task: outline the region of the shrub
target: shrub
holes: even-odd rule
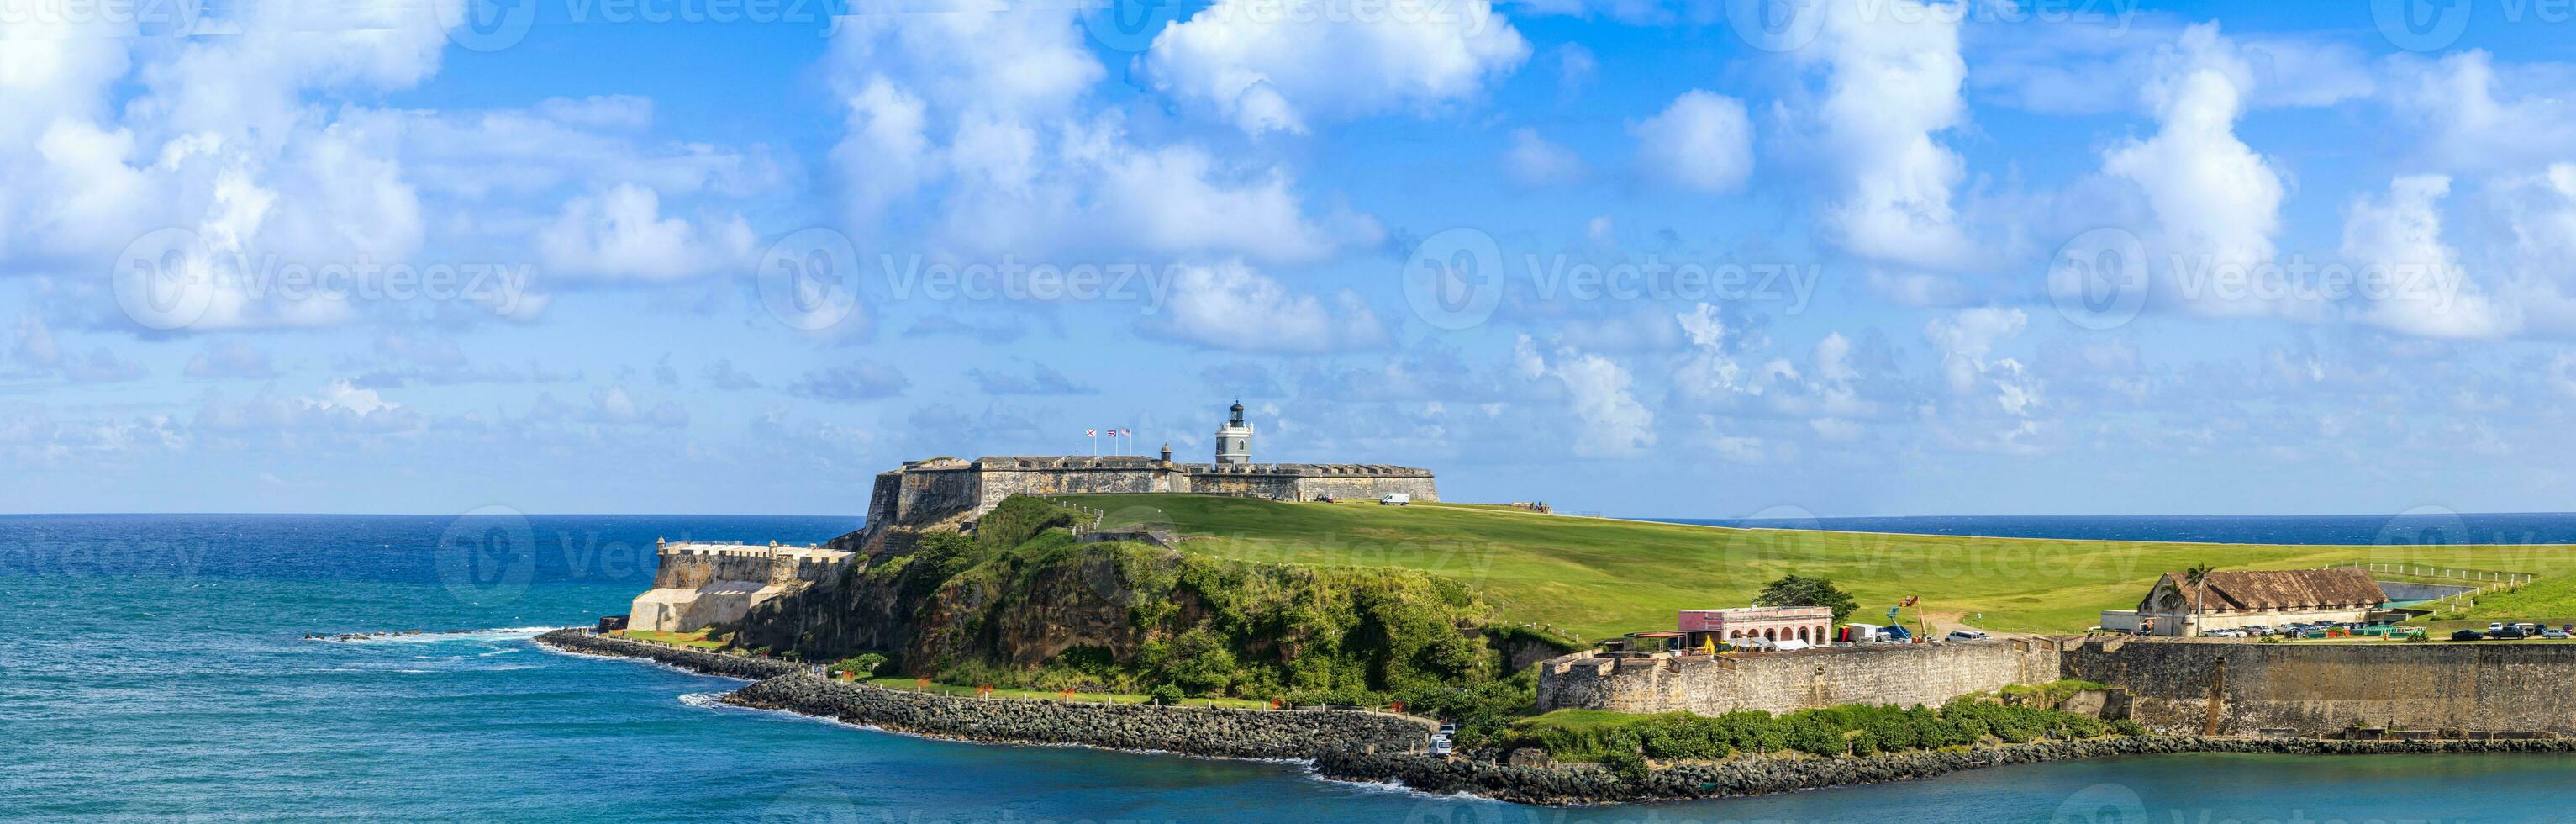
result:
[[[869,652],[842,659],[828,667],[827,672],[836,676],[840,673],[847,672],[862,678],[870,677],[885,664],[886,657],[879,653]]]
[[[1992,737],[2013,744],[2048,738],[2075,740],[2111,735],[2140,736],[2146,730],[2127,718],[2114,722],[2046,707],[2007,706],[1986,701],[1959,698],[1940,708],[1845,705],[1775,716],[1761,711],[1737,711],[1713,718],[1684,712],[1638,715],[1586,710],[1564,710],[1513,722],[1490,740],[1497,747],[1538,746],[1558,760],[1613,764],[1631,755],[1663,760],[1712,759],[1792,750],[1825,757],[1925,750],[1964,750]]]
[[[1633,752],[1610,753],[1600,761],[1622,779],[1632,781],[1642,780],[1648,776],[1649,768],[1645,758]]]
[[[1163,706],[1176,706],[1186,699],[1181,689],[1173,684],[1166,683],[1155,687],[1149,694],[1150,703]]]

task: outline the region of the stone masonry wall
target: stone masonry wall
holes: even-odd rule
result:
[[[800,663],[651,644],[593,635],[583,629],[562,629],[539,635],[534,640],[540,644],[579,653],[646,659],[706,674],[750,680],[766,679],[808,671],[812,667]]]
[[[1731,656],[1695,656],[1648,658],[1597,658],[1581,653],[1543,661],[1538,689],[1539,709],[1585,708],[1637,713],[1688,711],[1708,715],[1746,709],[1782,713],[1841,704],[1937,705],[1957,696],[2022,683],[2044,683],[2060,678],[2059,645],[2055,639],[2041,638],[1929,644],[1891,644]]]
[[[1161,478],[1178,474],[1167,470],[1143,468],[1096,468],[1080,467],[1036,470],[988,469],[981,473],[977,512],[988,511],[1010,495],[1129,494],[1170,491]]]
[[[2453,643],[2270,644],[2193,640],[2147,641],[2091,640],[2070,648],[2063,658],[2065,675],[2129,688],[2134,719],[2161,731],[2199,734],[2207,728],[2213,686],[2219,687],[2219,735],[2251,735],[2268,730],[2331,731],[2360,725],[2396,729],[2576,733],[2576,646],[2555,644]]]
[[[762,681],[724,697],[727,703],[765,709],[779,709],[910,733],[965,740],[1082,745],[1239,758],[1311,758],[1326,752],[1421,753],[1427,751],[1432,726],[1421,720],[1375,712],[1327,710],[1276,710],[1090,703],[958,697],[902,691],[799,675]]]

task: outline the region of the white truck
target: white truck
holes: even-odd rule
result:
[[[1391,493],[1380,498],[1379,503],[1383,505],[1405,506],[1410,504],[1410,493]]]

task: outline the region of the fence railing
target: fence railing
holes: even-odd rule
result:
[[[2442,565],[2395,562],[2344,561],[2333,564],[2329,568],[2359,568],[2374,574],[2400,575],[2414,578],[2459,581],[2475,586],[2473,590],[2435,599],[2445,605],[2445,611],[2460,612],[2473,607],[2478,596],[2516,588],[2529,584],[2537,576],[2533,573],[2503,570],[2491,570]]]

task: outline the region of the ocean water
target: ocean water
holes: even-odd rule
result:
[[[1938,535],[2296,545],[2499,545],[2576,544],[2576,513],[2460,513],[2436,507],[2392,515],[2262,516],[1939,516],[1818,518],[1771,511],[1741,519],[1643,518],[1637,520],[1705,525]]]
[[[616,611],[649,582],[653,538],[819,541],[856,525],[846,518],[507,516],[484,519],[245,516],[0,516],[0,821],[283,821],[1296,822],[1912,821],[1917,822],[2569,821],[2562,782],[2576,777],[2576,758],[2553,756],[2264,757],[2193,755],[2012,767],[1911,782],[1755,799],[1588,808],[1542,809],[1315,779],[1296,764],[1212,760],[1058,747],[976,745],[920,739],[707,701],[740,683],[637,662],[551,653],[525,640],[539,627],[579,624]],[[301,640],[303,633],[411,629],[472,631],[346,643]]]

